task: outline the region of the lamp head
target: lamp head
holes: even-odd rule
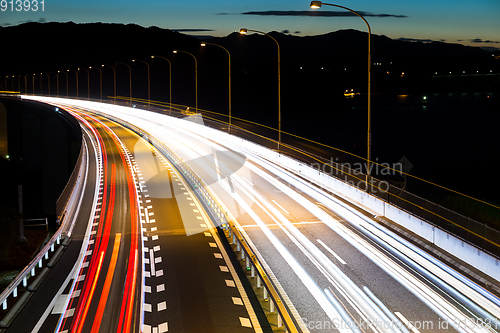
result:
[[[311,1],[310,7],[316,9],[316,8],[320,8],[322,6],[322,2],[320,1]]]
[[[156,57],[153,55],[150,57],[153,59]]]
[[[177,53],[177,50],[173,50],[173,53]]]
[[[249,32],[248,31],[246,28],[241,28],[239,32],[240,34],[245,35]]]
[[[206,46],[206,43],[202,43],[200,44],[202,47]]]
[[[132,62],[135,62],[135,59],[133,59]]]

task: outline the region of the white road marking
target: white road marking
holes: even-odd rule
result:
[[[230,287],[235,287],[235,282],[232,280],[225,280],[227,286]]]
[[[252,186],[254,186],[254,184],[244,177],[240,177]]]
[[[167,308],[166,303],[166,301],[164,301],[162,302],[157,304],[157,311],[162,311],[166,309]]]
[[[239,317],[241,325],[244,327],[250,327],[251,329],[252,325],[250,319],[241,317]]]
[[[318,243],[319,243],[329,252],[340,262],[345,265],[347,263],[339,256],[331,249],[324,243],[319,239],[317,239]]]
[[[150,263],[151,275],[154,276],[155,276],[155,269],[154,256],[154,252],[153,250],[154,249],[150,250]]]
[[[167,322],[163,323],[158,326],[158,333],[163,333],[168,331],[168,326]]]
[[[279,208],[287,214],[291,214],[279,204],[274,200],[272,200]]]
[[[67,300],[70,295],[68,294],[61,294],[57,299],[52,310],[51,314],[61,314],[63,313],[65,309],[65,305]]]
[[[64,318],[67,318],[73,316],[74,312],[75,312],[75,308],[73,308],[68,310],[67,310],[64,315]]]
[[[232,300],[235,305],[243,305],[243,302],[241,298],[237,297],[232,297]]]
[[[159,284],[158,286],[157,284],[156,291],[159,292],[164,291],[165,289],[165,285],[163,284]]]
[[[412,332],[416,333],[420,333],[420,331],[416,328],[415,328],[413,324],[406,319],[400,312],[394,312],[394,313],[406,326],[412,330]]]

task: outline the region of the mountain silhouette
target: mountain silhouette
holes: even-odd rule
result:
[[[64,23],[31,23],[0,28],[1,42],[3,52],[0,64],[0,88],[32,92],[34,83],[36,93],[48,94],[48,75],[50,75],[51,94],[55,94],[56,76],[58,71],[60,95],[66,95],[66,79],[70,97],[76,95],[76,77],[74,71],[79,68],[79,96],[99,98],[99,74],[95,68],[103,69],[103,96],[113,96],[113,71],[101,64],[113,65],[116,70],[118,96],[129,96],[129,69],[119,62],[129,64],[132,69],[132,93],[134,97],[147,98],[147,69],[144,63],[131,61],[137,59],[149,62],[151,78],[151,99],[169,102],[169,68],[167,62],[159,58],[151,59],[151,55],[164,56],[172,62],[172,103],[194,106],[195,91],[194,61],[189,55],[171,52],[175,49],[191,52],[198,60],[198,107],[226,114],[228,107],[228,77],[227,54],[219,48],[211,46],[200,47],[200,39],[177,32],[156,27],[147,28],[133,24],[90,23],[86,24]],[[278,41],[281,51],[281,85],[282,109],[287,111],[289,120],[307,110],[314,110],[314,114],[321,117],[330,117],[351,109],[352,102],[345,99],[344,92],[351,89],[362,94],[366,93],[367,51],[367,33],[354,30],[340,30],[322,35],[301,37],[277,32],[268,33]],[[480,70],[489,68],[494,59],[490,53],[480,48],[440,42],[410,42],[372,34],[372,62],[378,65],[372,68],[372,93],[409,93],[423,89],[447,89],[442,84],[429,81],[431,76],[437,72]],[[277,47],[273,40],[264,35],[232,33],[224,37],[207,37],[206,41],[224,46],[231,54],[232,67],[233,115],[277,127],[275,114],[278,106]],[[87,74],[90,80],[90,92],[87,92]]]

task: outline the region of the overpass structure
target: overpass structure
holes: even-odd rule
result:
[[[273,331],[307,332],[500,332],[500,297],[489,281],[500,280],[497,258],[405,211],[301,162],[242,138],[205,126],[200,115],[178,118],[137,108],[85,101],[42,97],[28,97],[65,109],[79,119],[84,129],[88,156],[95,156],[86,172],[88,180],[83,191],[94,195],[79,203],[81,223],[72,223],[60,232],[72,239],[63,253],[74,266],[63,271],[53,297],[39,296],[46,304],[28,313],[31,301],[9,325],[7,331],[55,331],[214,332],[265,331],[269,322]],[[450,267],[448,261],[409,241],[400,228],[440,248],[445,253],[478,268],[490,276],[477,278]],[[238,272],[238,261],[242,264],[252,288],[245,287],[245,276]],[[37,292],[51,288],[42,284],[30,299],[38,297]],[[226,239],[239,260],[232,260]],[[268,320],[259,315],[263,307]]]

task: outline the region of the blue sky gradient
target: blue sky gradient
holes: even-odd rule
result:
[[[132,1],[128,0],[44,0],[44,11],[19,12],[7,10],[0,13],[0,26],[16,25],[28,21],[63,22],[72,21],[78,23],[100,22],[111,23],[133,23],[148,27],[153,26],[171,29],[191,29],[185,33],[196,35],[224,36],[243,27],[265,31],[288,31],[295,35],[315,35],[343,29],[354,29],[366,31],[366,26],[358,17],[320,17],[277,15],[259,15],[259,12],[274,11],[280,12],[291,11],[309,11],[309,0],[236,1],[216,0],[193,0],[189,1],[155,0]],[[422,0],[418,1],[398,0],[358,0],[352,1],[331,2],[359,11],[376,15],[388,14],[393,16],[367,16],[373,33],[394,38],[405,38],[423,40],[441,40],[446,42],[477,46],[500,48],[500,0]],[[343,11],[337,8],[325,6],[317,11]],[[253,14],[242,14],[253,11]]]

